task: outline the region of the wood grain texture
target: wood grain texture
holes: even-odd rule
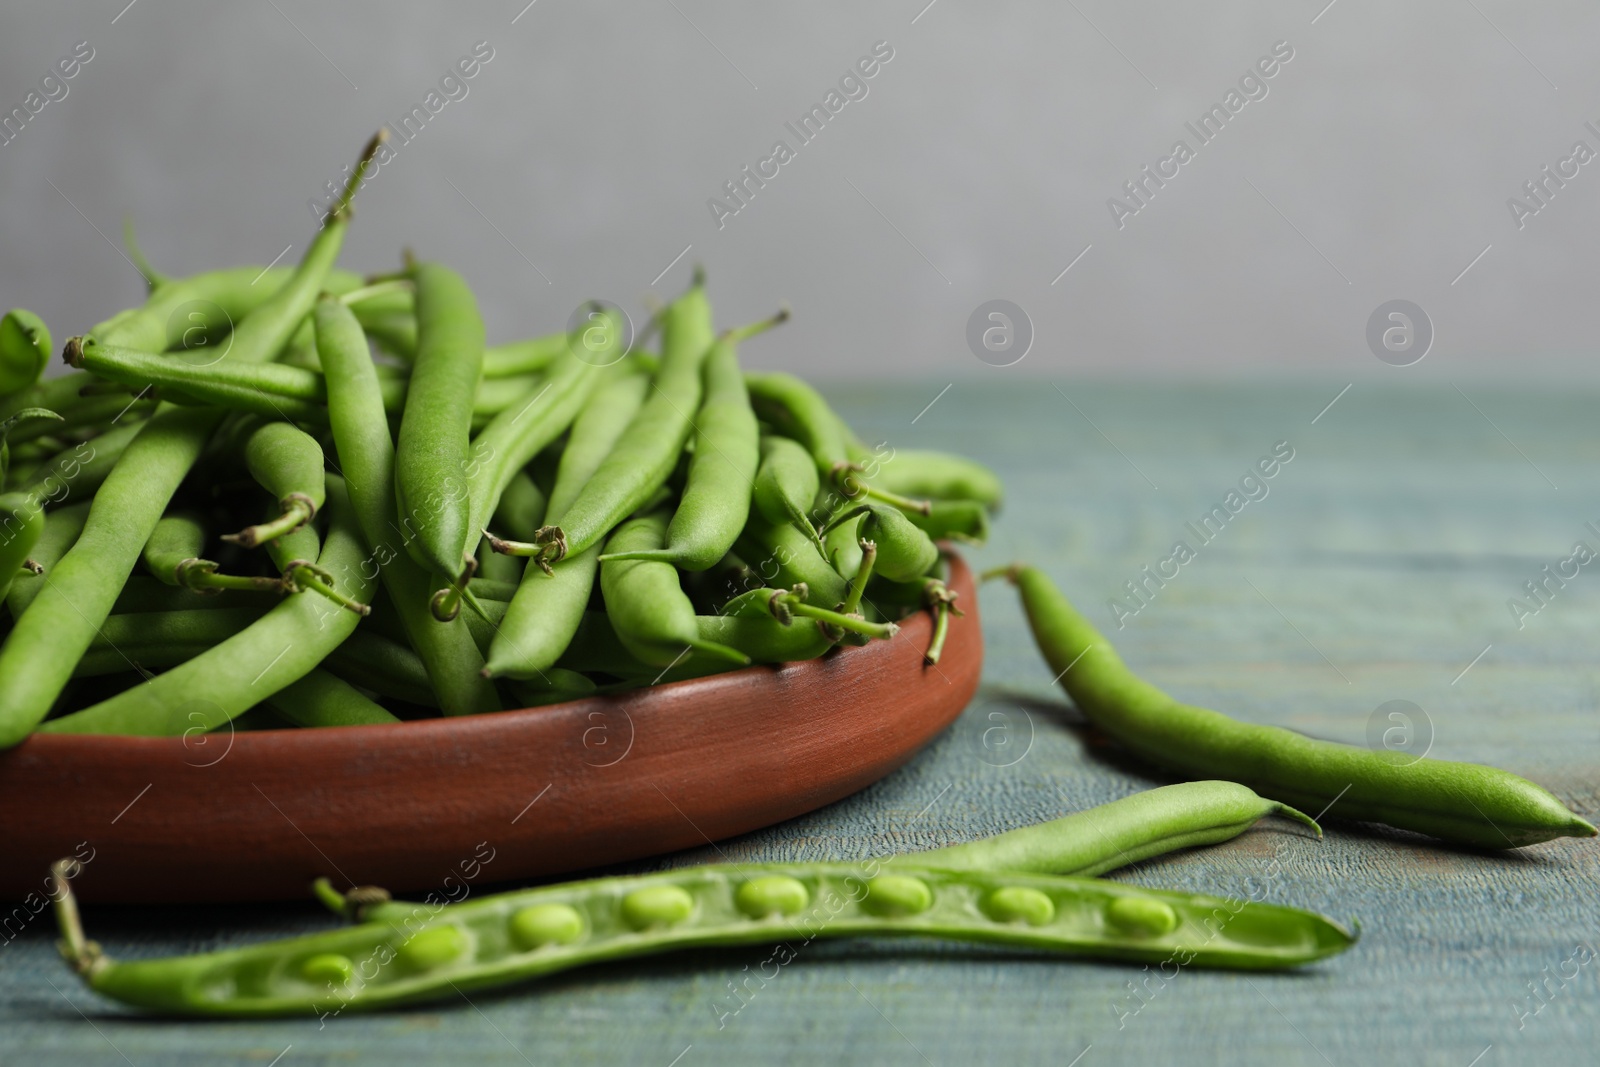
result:
[[[1542,782],[1591,820],[1600,808],[1600,720],[1597,716],[1600,577],[1587,568],[1518,631],[1505,601],[1582,537],[1599,549],[1600,459],[1593,391],[1533,392],[1460,383],[1493,426],[1448,384],[1402,390],[1359,382],[1313,425],[1311,421],[1346,384],[1145,388],[1060,383],[1082,415],[1046,382],[1009,383],[959,382],[918,419],[949,379],[837,394],[841,410],[869,438],[905,447],[951,447],[990,462],[1007,481],[1008,499],[981,567],[1024,557],[1044,567],[1104,626],[1133,666],[1186,700],[1358,744],[1374,709],[1391,698],[1415,701],[1433,720],[1435,756],[1497,763]],[[1581,939],[1600,947],[1600,845],[1569,840],[1504,856],[1450,851],[1337,823],[1329,812],[1327,839],[1316,841],[1291,824],[1268,824],[1226,845],[1149,862],[1114,877],[1141,884],[1242,895],[1265,883],[1270,899],[1361,920],[1364,939],[1350,952],[1296,975],[1185,973],[1132,998],[1146,971],[958,948],[858,942],[807,945],[775,977],[762,949],[705,952],[570,973],[534,986],[390,1016],[199,1026],[130,1018],[77,987],[55,956],[47,920],[22,921],[22,934],[0,948],[0,1026],[16,1060],[121,1062],[113,1046],[138,1065],[238,1061],[291,1064],[468,1063],[767,1064],[1073,1064],[1299,1065],[1416,1064],[1450,1067],[1592,1063],[1600,1019],[1600,960],[1551,985],[1537,1016],[1527,986],[1557,972]],[[985,684],[965,714],[907,767],[842,802],[757,833],[623,868],[639,870],[717,860],[846,859],[961,841],[1106,802],[1163,781],[1083,732],[1031,644],[1014,598],[997,588],[984,597]],[[87,927],[113,954],[148,956],[241,944],[330,925],[314,906],[114,908],[88,906]],[[1169,550],[1174,539],[1280,439],[1293,443],[1295,459],[1122,630],[1116,630],[1104,601]]]

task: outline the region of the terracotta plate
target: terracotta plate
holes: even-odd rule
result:
[[[925,611],[909,619],[895,639],[839,651],[821,660],[744,670],[611,696],[498,714],[370,726],[154,738],[36,735],[0,758],[0,900],[18,900],[38,890],[53,858],[92,855],[75,885],[87,900],[134,902],[304,899],[313,877],[456,898],[473,884],[552,875],[697,846],[795,817],[856,792],[904,764],[958,716],[976,690],[983,654],[972,574],[955,558],[950,579],[966,615],[952,619],[945,654],[936,668],[922,665],[932,623]]]

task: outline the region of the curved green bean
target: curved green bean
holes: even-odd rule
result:
[[[817,468],[808,451],[796,441],[779,435],[764,435],[760,443],[760,461],[752,492],[752,501],[764,519],[773,524],[788,522],[807,535],[816,538],[817,533],[810,521],[808,513],[819,492],[820,484]]]
[[[325,498],[325,469],[322,448],[313,437],[287,422],[267,422],[258,427],[246,440],[243,452],[247,468],[256,482],[276,500],[282,509],[281,515],[271,521],[246,528],[238,533],[224,536],[224,540],[251,548],[299,529],[315,517]]]
[[[894,857],[891,862],[952,869],[1029,872],[1093,877],[1158,855],[1233,839],[1267,816],[1278,815],[1306,824],[1322,836],[1315,821],[1290,806],[1260,797],[1244,786],[1228,781],[1198,781],[1155,788],[1066,816],[971,842]]]
[[[82,531],[90,510],[90,501],[84,501],[47,512],[44,528],[32,549],[30,558],[41,568],[37,573],[24,573],[14,578],[5,602],[14,617],[20,617],[46,585],[45,579],[74,545]]]
[[[620,557],[600,564],[600,584],[607,610],[619,638],[635,657],[656,667],[671,667],[693,650],[743,665],[751,660],[736,650],[701,639],[697,629],[693,604],[682,590],[676,570],[671,564]],[[614,532],[607,543],[608,552],[624,554],[660,547],[666,536],[667,522],[663,514],[657,513],[627,521]]]
[[[152,576],[167,585],[181,587],[197,592],[219,592],[226,589],[254,591],[283,591],[283,583],[277,578],[219,574],[217,562],[202,558],[208,533],[199,515],[191,511],[175,511],[163,516],[157,523],[142,552],[142,559]]]
[[[1228,777],[1269,798],[1320,811],[1330,808],[1337,817],[1385,824],[1480,848],[1520,847],[1565,836],[1594,837],[1598,831],[1543,788],[1516,775],[1487,766],[1443,761],[1316,740],[1286,729],[1242,723],[1214,711],[1178,703],[1128,669],[1108,642],[1067,600],[1041,571],[1020,564],[1004,572],[1018,588],[1038,645],[1066,691],[1089,720],[1141,758],[1180,774],[1200,778]]]

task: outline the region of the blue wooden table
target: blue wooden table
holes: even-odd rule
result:
[[[1402,391],[1358,383],[1323,412],[1345,383],[1286,388],[957,383],[924,412],[943,382],[842,392],[836,400],[864,435],[903,447],[940,446],[982,457],[1005,477],[1010,497],[981,565],[1023,558],[1045,566],[1151,679],[1193,702],[1354,744],[1382,735],[1450,759],[1491,762],[1539,781],[1593,821],[1600,806],[1600,722],[1596,710],[1600,561],[1531,599],[1523,583],[1543,580],[1583,542],[1600,552],[1600,436],[1592,432],[1599,395],[1581,390],[1530,392],[1467,384]],[[585,970],[509,992],[383,1016],[204,1025],[135,1018],[85,992],[55,957],[45,920],[0,945],[0,1063],[504,1064],[625,1063],[658,1067],[761,1063],[975,1064],[1435,1064],[1444,1067],[1595,1063],[1600,1008],[1600,844],[1569,840],[1502,855],[1468,853],[1335,822],[1320,842],[1288,823],[1269,823],[1222,847],[1152,861],[1114,876],[1140,884],[1271,899],[1361,921],[1362,942],[1347,954],[1293,975],[1243,975],[1077,963],[965,948],[868,942],[816,943],[763,982],[764,949],[704,952]],[[1109,801],[1163,781],[1083,732],[1035,651],[1009,589],[985,590],[986,685],[960,721],[908,767],[846,802],[720,847],[733,860],[853,858],[967,839]],[[88,929],[115,955],[144,956],[209,949],[326,927],[329,919],[310,906],[88,910]],[[1274,449],[1291,457],[1268,478],[1240,483]],[[717,860],[710,847],[632,868]],[[1166,564],[1179,540],[1193,551],[1187,563]]]

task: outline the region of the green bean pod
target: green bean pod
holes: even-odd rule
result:
[[[169,736],[222,725],[311,671],[355,629],[360,617],[315,598],[301,596],[286,598],[250,626],[189,661],[94,706],[41,724],[44,732]],[[352,575],[349,588],[356,597],[370,597],[374,583],[358,571],[365,551],[357,519],[340,478],[329,479],[330,528],[318,565]]]
[[[314,312],[320,359],[327,375],[330,423],[338,456],[371,554],[359,566],[363,574],[378,570],[411,645],[420,655],[441,709],[451,715],[500,710],[499,699],[491,683],[481,677],[482,657],[465,629],[434,619],[427,602],[433,587],[427,573],[396,543],[406,532],[395,528],[395,448],[386,422],[378,377],[362,329],[350,310],[334,299],[320,300]]]
[[[282,591],[282,584],[277,578],[228,575],[218,573],[218,563],[203,558],[207,531],[200,517],[192,511],[175,511],[162,516],[142,550],[142,559],[150,574],[165,584],[201,592],[213,592],[227,589],[251,591]]]
[[[32,386],[48,363],[53,350],[50,331],[41,318],[25,309],[13,309],[0,318],[0,395],[12,394]]]
[[[527,566],[503,622],[490,645],[485,669],[491,675],[535,680],[553,666],[575,636],[590,598],[599,564],[599,544],[569,557],[547,575],[537,566]],[[623,373],[598,391],[575,421],[560,460],[547,511],[547,521],[559,522],[637,415],[652,385],[648,376],[636,373]]]
[[[5,601],[14,618],[19,617],[46,586],[46,578],[76,542],[82,531],[90,510],[90,500],[54,509],[46,514],[45,525],[29,556],[40,568],[39,573],[25,573],[14,577]]]
[[[797,441],[807,449],[822,478],[830,485],[838,485],[840,477],[852,467],[846,436],[840,420],[826,401],[812,386],[795,376],[780,372],[748,373],[746,379],[751,399],[758,414],[788,437]]]
[[[33,498],[19,493],[0,494],[0,601],[7,597],[14,582],[23,572],[25,564],[44,531],[46,523],[44,511]]]
[[[548,509],[548,499],[545,493],[524,469],[513,475],[502,494],[493,519],[494,527],[518,541],[531,541],[542,524]],[[524,568],[523,561],[516,557],[494,552],[486,542],[479,550],[477,576],[470,584],[474,595],[481,596],[476,587],[479,580],[488,579],[515,584],[521,581]]]
[[[128,420],[88,440],[69,446],[40,465],[18,486],[18,491],[35,499],[42,506],[57,506],[74,495],[88,497],[101,485],[128,446],[140,431],[141,422]]]
[[[998,510],[1003,500],[1003,487],[999,478],[987,466],[966,457],[935,451],[898,449],[879,466],[878,473],[870,479],[873,485],[902,496],[940,500],[970,500],[979,502],[992,512]]]
[[[1161,854],[1231,840],[1267,816],[1277,815],[1296,820],[1322,833],[1315,821],[1294,808],[1259,796],[1240,784],[1224,781],[1200,781],[1153,788],[1088,810],[971,842],[895,857],[892,862],[960,870],[1016,871],[1093,877]]]
[[[697,947],[783,943],[808,945],[816,937],[908,936],[1040,950],[1072,956],[1256,971],[1299,966],[1342,952],[1356,938],[1333,920],[1295,908],[1059,876],[938,870],[878,863],[758,864],[701,867],[556,885],[479,898],[453,905],[387,905],[380,918],[320,934],[179,958],[113,962],[83,935],[66,879],[75,868],[70,860],[55,865],[53,893],[66,959],[93,990],[111,999],[163,1014],[235,1017],[289,1016],[391,1007],[524,981],[590,963]]]
[[[930,502],[930,511],[925,514],[918,511],[905,512],[905,517],[933,540],[954,540],[980,545],[987,541],[989,533],[989,509],[983,502],[976,500],[951,500],[934,498]]]
[[[527,391],[521,400],[502,411],[471,441],[472,460],[468,472],[468,488],[473,546],[488,523],[509,481],[544,448],[568,430],[602,379],[609,362],[593,362],[568,353],[556,359],[546,380]],[[623,357],[621,351],[604,354],[612,362]],[[621,330],[611,330],[617,341],[620,348]]]
[[[600,563],[600,583],[607,610],[621,642],[639,659],[656,667],[670,667],[694,649],[742,665],[750,659],[738,651],[701,639],[697,629],[693,604],[682,590],[676,569],[668,563],[624,558]],[[631,520],[618,528],[607,543],[608,552],[624,554],[661,547],[666,535],[667,520],[657,513]]]
[[[752,492],[752,501],[764,519],[773,524],[789,522],[802,532],[814,537],[816,532],[809,519],[808,513],[819,492],[819,477],[816,465],[805,448],[790,438],[777,435],[765,435],[760,440],[760,461]]]
[[[1128,669],[1107,640],[1065,598],[1041,571],[1017,564],[1006,573],[1018,588],[1038,645],[1066,691],[1089,720],[1141,758],[1185,776],[1210,779],[1222,775],[1272,799],[1343,818],[1384,824],[1479,848],[1521,847],[1565,836],[1595,837],[1596,829],[1543,788],[1516,775],[1487,766],[1444,761],[1311,739],[1287,729],[1241,723],[1215,711],[1178,703]]]
[[[437,574],[453,578],[461,573],[472,533],[470,499],[462,487],[469,476],[471,411],[481,374],[484,344],[483,325],[470,289],[458,274],[438,264],[424,263],[412,267],[418,325],[418,345],[395,451],[395,489],[408,551],[418,564]]]
[[[278,517],[268,522],[249,527],[224,539],[248,548],[252,548],[301,528],[316,515],[325,498],[325,462],[322,449],[315,438],[289,423],[267,421],[246,438],[243,452],[247,468],[257,483],[277,501],[282,510]]]
[[[265,702],[281,716],[295,725],[305,727],[348,726],[399,722],[397,717],[363,695],[347,682],[324,670],[317,668],[266,698]]]
[[[663,312],[663,354],[652,392],[633,421],[570,506],[559,516],[558,525],[548,527],[541,537],[541,559],[553,563],[600,543],[620,522],[644,506],[669,477],[693,430],[693,416],[703,396],[702,371],[705,357],[714,340],[710,307],[704,295],[703,278],[697,275],[693,286]]]
[[[705,395],[693,429],[694,447],[683,492],[668,529],[665,547],[629,557],[667,562],[688,571],[706,571],[728,554],[745,523],[751,508],[753,482],[759,465],[760,447],[759,428],[743,380],[733,339],[726,336],[713,343],[705,358],[704,373]]]
[[[804,583],[809,588],[811,601],[827,607],[842,603],[848,594],[847,580],[825,559],[812,539],[789,523],[769,523],[753,512],[735,545],[736,551],[768,584],[789,587]]]
[[[857,506],[834,521],[835,526],[857,515],[863,516],[858,537],[874,542],[877,548],[876,573],[887,580],[899,582],[912,581],[928,573],[938,561],[939,551],[933,541],[898,508],[883,504],[870,503]]]

